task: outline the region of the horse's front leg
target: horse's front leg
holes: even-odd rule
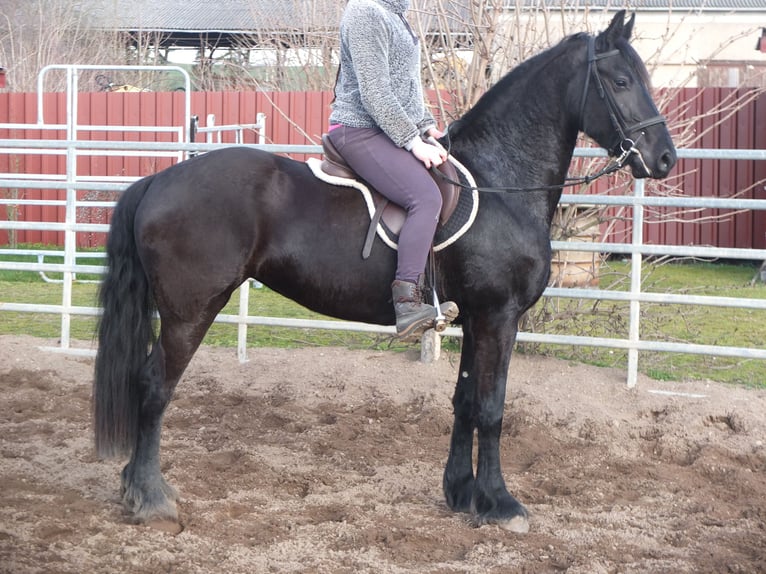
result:
[[[488,318],[474,318],[464,326],[464,346],[458,383],[454,400],[455,416],[450,454],[445,472],[444,486],[448,504],[455,510],[463,511],[470,510],[477,525],[494,523],[514,532],[528,532],[528,515],[525,507],[508,492],[502,473],[499,450],[504,408],[508,367],[517,329],[516,315],[511,320],[496,315]],[[478,457],[475,478],[472,473],[471,454],[474,427],[477,431]],[[471,504],[466,508],[468,499]]]
[[[527,509],[508,492],[503,478],[500,460],[500,437],[502,428],[506,391],[507,374],[513,345],[515,341],[518,325],[517,316],[513,315],[511,320],[501,321],[496,315],[479,325],[475,325],[474,333],[476,353],[475,360],[476,386],[475,406],[478,447],[478,460],[471,509],[477,524],[495,523],[508,530],[521,533],[527,532],[529,528]]]
[[[463,340],[458,379],[453,400],[454,419],[449,454],[443,477],[443,490],[447,504],[452,510],[460,512],[470,512],[475,480],[472,458],[473,453],[474,417],[473,409],[475,394],[474,343],[470,326],[470,318],[465,318],[463,325]]]

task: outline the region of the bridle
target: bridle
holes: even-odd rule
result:
[[[597,61],[620,54],[619,50],[613,50],[597,54],[595,52],[595,38],[590,36],[588,46],[588,69],[582,95],[579,114],[580,130],[585,132],[585,117],[584,113],[590,82],[592,76],[600,98],[605,103],[612,124],[620,139],[619,144],[611,149],[615,150],[619,148],[622,153],[619,158],[624,156],[623,163],[630,153],[639,153],[635,148],[636,142],[630,136],[636,132],[642,132],[638,139],[644,135],[644,129],[657,124],[666,123],[666,118],[661,114],[632,125],[628,125],[619,108],[612,92],[606,89],[601,79],[597,65]]]
[[[619,138],[619,143],[612,148],[611,152],[615,154],[619,150],[619,155],[606,166],[593,174],[572,178],[566,178],[564,184],[524,188],[503,186],[493,187],[475,187],[452,180],[434,167],[430,170],[454,185],[471,190],[495,192],[513,192],[557,190],[561,188],[587,184],[603,176],[616,172],[624,166],[628,158],[634,153],[640,156],[640,152],[636,147],[637,142],[645,135],[645,128],[666,122],[666,117],[658,115],[632,125],[628,125],[611,91],[606,89],[599,73],[597,61],[620,54],[620,51],[616,49],[600,53],[595,53],[595,37],[591,36],[588,39],[588,66],[579,111],[579,130],[585,132],[585,117],[584,113],[590,84],[592,78],[600,98],[606,106],[610,120]],[[449,126],[445,134],[448,154],[451,147],[450,133]],[[637,132],[641,133],[635,141],[630,136]]]

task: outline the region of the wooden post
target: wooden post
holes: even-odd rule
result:
[[[441,350],[441,336],[433,329],[429,329],[422,335],[421,342],[421,362],[429,364],[433,363],[439,359]]]

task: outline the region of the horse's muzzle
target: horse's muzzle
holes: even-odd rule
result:
[[[658,156],[652,157],[638,149],[629,157],[626,163],[630,167],[633,177],[637,179],[647,178],[660,179],[665,178],[670,172],[676,163],[677,159],[677,155],[674,148],[670,147],[661,152]]]

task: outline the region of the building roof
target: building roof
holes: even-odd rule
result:
[[[715,12],[754,11],[766,13],[766,2],[762,0],[627,0],[623,1],[615,0],[523,0],[524,5],[528,7],[538,6],[543,2],[550,9],[580,9],[591,8],[604,9],[616,11],[624,8],[630,11],[657,11],[681,13],[692,12],[696,13]],[[510,8],[515,8],[515,2],[509,0],[507,3]]]
[[[300,30],[308,26],[321,28],[337,26],[341,8],[337,0],[214,0],[135,0],[128,2],[121,0],[85,0],[91,21],[100,27],[128,31],[193,32],[224,32],[251,33],[255,31]]]
[[[292,39],[305,34],[337,29],[344,3],[334,0],[135,0],[128,2],[121,0],[81,0],[92,24],[98,28],[128,32],[134,35],[141,33],[155,33],[158,46],[193,47],[204,45],[219,47],[241,46],[245,40],[249,44],[278,41],[280,37],[288,36]]]
[[[80,0],[93,24],[100,28],[130,32],[148,32],[161,33],[163,45],[190,46],[199,44],[201,36],[205,36],[207,42],[222,46],[236,45],[242,36],[277,39],[281,35],[292,35],[336,30],[345,1],[339,0],[213,0],[97,0]],[[529,9],[566,10],[601,10],[614,11],[624,8],[634,11],[670,11],[676,14],[695,13],[766,12],[766,0],[521,0],[521,4]],[[413,5],[423,6],[426,12],[430,12],[430,6],[444,5],[450,19],[460,20],[460,14],[466,10],[466,0],[446,0],[437,5],[437,0],[413,0]],[[515,0],[506,0],[507,10],[515,10],[519,3]]]
[[[83,0],[84,4],[97,24],[116,29],[158,31],[208,31],[249,32],[266,29],[302,29],[308,26],[326,28],[336,28],[340,13],[345,3],[340,0],[214,0],[133,0],[129,2],[122,0]],[[621,2],[617,0],[521,0],[526,8],[569,9],[595,9],[616,10],[624,8],[634,11],[713,12],[754,11],[766,13],[766,0],[632,0]],[[469,0],[448,0],[447,4],[456,9]],[[507,8],[512,11],[517,5],[516,0],[507,0]],[[436,0],[425,0],[426,6],[432,1],[436,5]]]

